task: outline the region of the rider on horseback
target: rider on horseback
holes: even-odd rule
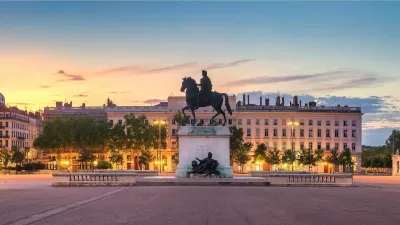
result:
[[[197,100],[197,104],[196,109],[198,109],[201,101],[201,99],[203,99],[207,102],[210,98],[212,90],[212,84],[210,79],[207,75],[207,71],[203,69],[202,74],[203,78],[200,79],[200,84],[197,85],[201,88],[198,94]]]

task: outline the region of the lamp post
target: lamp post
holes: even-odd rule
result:
[[[165,125],[166,123],[166,121],[162,120],[158,120],[154,121],[154,124],[158,124],[158,131],[159,135],[158,140],[158,147],[156,156],[158,163],[157,162],[159,170],[160,174],[162,171],[161,167],[162,165],[162,161],[161,146],[161,125]]]
[[[294,154],[295,152],[293,148],[294,148],[293,135],[294,137],[294,126],[298,126],[299,124],[299,123],[294,121],[292,117],[292,120],[286,124],[289,126],[291,126],[291,145],[292,157],[294,157],[295,157]],[[292,172],[294,169],[294,164],[293,166],[294,159],[292,158]]]

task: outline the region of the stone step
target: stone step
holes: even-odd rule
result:
[[[223,178],[183,178],[155,176],[156,177],[137,177],[136,182],[136,186],[270,186],[270,182],[263,178],[253,177],[245,177]]]

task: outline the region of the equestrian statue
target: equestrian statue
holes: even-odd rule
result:
[[[198,85],[195,80],[190,77],[183,78],[182,85],[180,91],[184,93],[186,89],[186,101],[187,105],[182,110],[182,112],[186,118],[185,110],[189,109],[192,113],[193,118],[192,125],[196,124],[195,110],[204,107],[212,106],[216,113],[211,120],[212,122],[218,115],[222,114],[224,118],[223,127],[226,123],[226,118],[225,113],[222,109],[222,104],[225,99],[225,106],[228,113],[232,116],[232,111],[229,104],[229,96],[225,93],[219,93],[215,91],[212,91],[212,84],[210,79],[207,74],[207,71],[203,70],[202,73],[202,77]],[[198,86],[200,86],[200,91],[198,87]]]

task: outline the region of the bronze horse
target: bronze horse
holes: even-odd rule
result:
[[[229,96],[225,93],[219,93],[214,91],[210,93],[205,97],[200,99],[199,107],[205,107],[212,106],[216,113],[212,118],[211,121],[214,121],[215,117],[222,113],[224,119],[223,127],[226,123],[226,118],[225,113],[222,109],[222,104],[225,99],[225,103],[226,109],[230,115],[232,115],[232,111],[229,104]],[[183,92],[186,90],[186,101],[187,105],[182,109],[182,113],[186,116],[185,111],[189,109],[192,113],[193,119],[192,125],[196,125],[196,120],[195,111],[197,104],[199,91],[198,86],[195,80],[190,77],[184,77],[182,83],[180,91]]]

